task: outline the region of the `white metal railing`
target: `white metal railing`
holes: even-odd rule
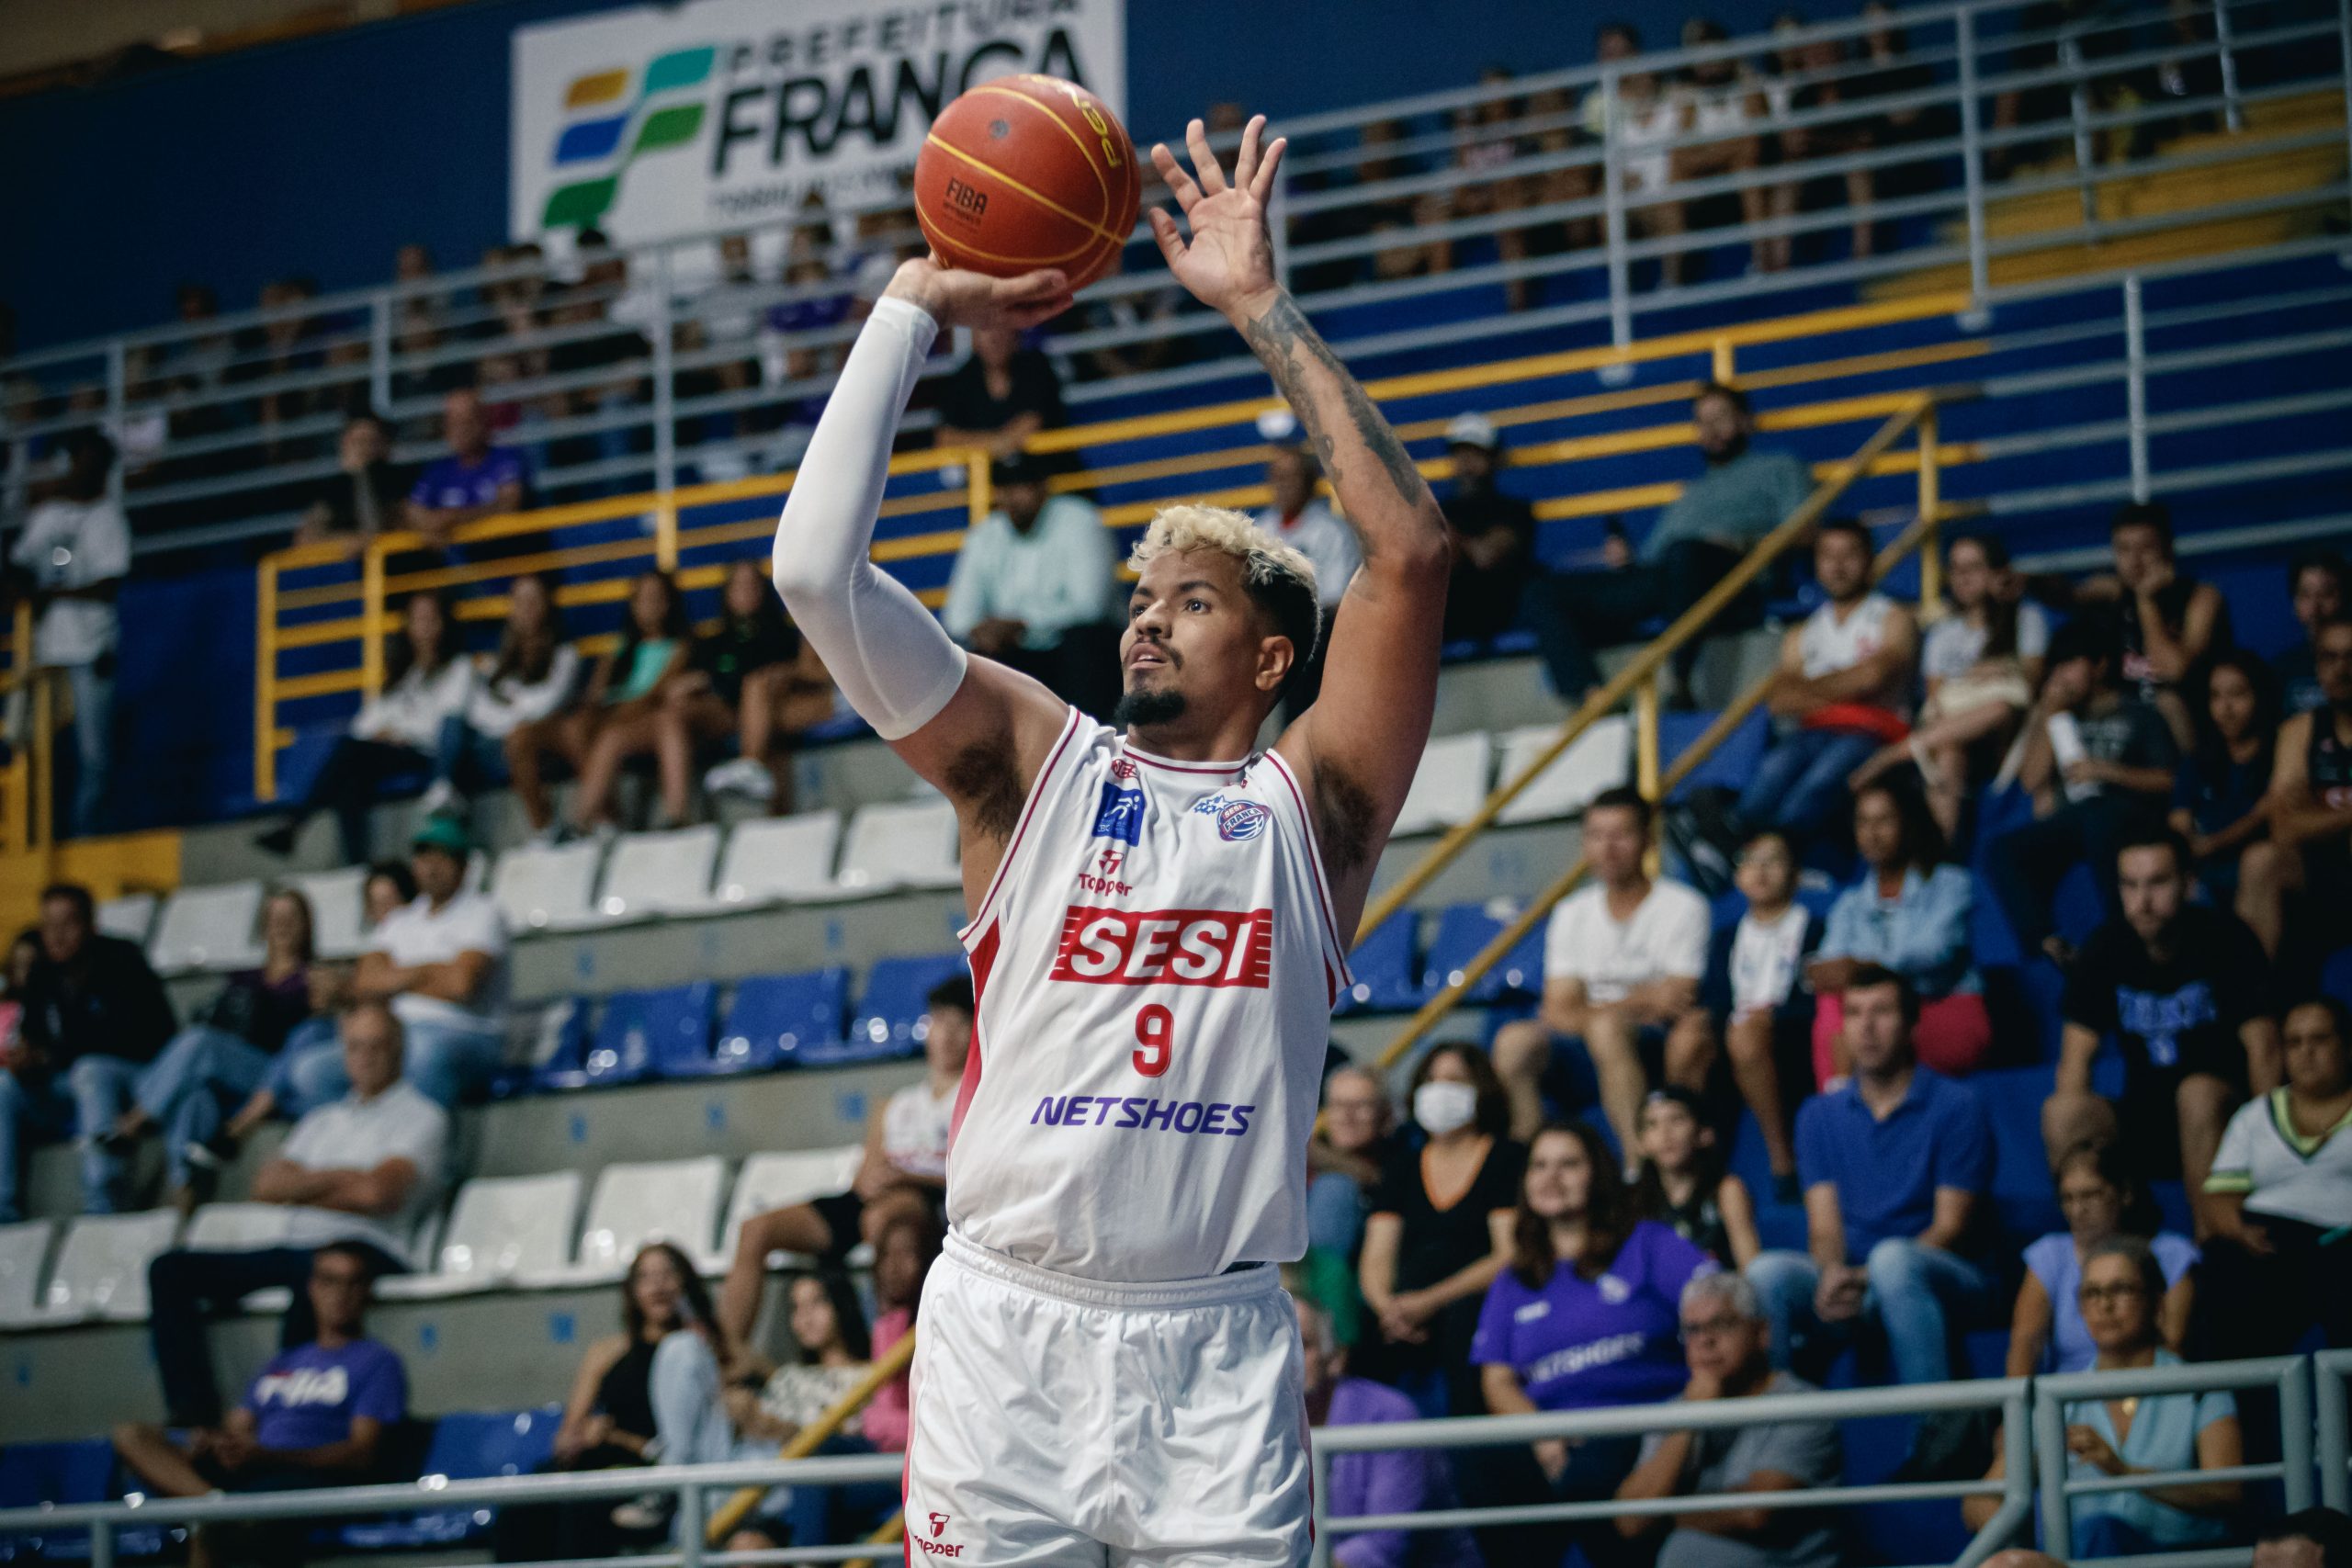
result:
[[[1964,263],[1978,306],[2015,294],[1992,276],[2003,258],[2225,220],[2344,209],[2352,184],[2340,175],[2306,187],[2130,217],[2102,214],[2098,187],[2134,175],[2345,150],[2352,130],[2329,123],[2181,155],[2153,145],[2186,123],[2241,129],[2268,103],[2323,91],[2351,97],[2352,0],[2203,0],[2183,24],[2157,0],[2054,28],[2026,30],[2030,0],[1964,0],[1295,118],[1278,127],[1295,141],[1277,195],[1281,263],[1311,310],[1374,306],[1473,289],[1559,288],[1574,297],[1464,321],[1340,337],[1350,354],[1402,352],[1586,327],[1624,345],[1645,315]],[[544,491],[622,492],[789,466],[799,411],[824,391],[854,330],[851,272],[916,240],[902,210],[829,216],[821,241],[801,217],[605,255],[594,280],[558,286],[540,262],[509,260],[27,354],[0,366],[0,439],[35,443],[97,420],[128,449],[118,478],[147,551],[288,532],[305,489],[330,476],[345,406],[361,400],[395,419],[400,461],[438,455],[435,419],[442,382],[473,373],[492,402],[531,413],[506,439],[536,449]],[[1080,374],[1067,395],[1075,406],[1247,378],[1255,365],[1162,273],[1139,227],[1135,271],[1097,283],[1051,344]],[[1711,247],[1778,244],[1901,219],[1949,220],[1952,234],[1905,249],[1670,284],[1645,276]],[[1661,136],[1634,109],[1634,84],[1730,65],[1729,85],[1686,90],[1764,108]],[[793,256],[793,234],[826,276],[796,283],[729,274],[717,247],[731,233]],[[1914,191],[1810,211],[1787,209],[1786,190],[1893,169],[1911,170]],[[1995,233],[1987,208],[2058,190],[2080,193],[2080,222],[2030,232]],[[1643,234],[1644,213],[1760,196],[1770,211],[1702,231]],[[1899,111],[1917,114],[1917,133],[1890,142],[1795,153],[1795,137],[1832,135]],[[1495,258],[1406,277],[1381,276],[1383,255],[1464,243],[1496,246]],[[1784,145],[1781,161],[1700,175],[1676,166],[1686,155],[1742,138]],[[2152,103],[2117,89],[2168,70],[2198,92]],[[1995,181],[1990,162],[2055,148],[2054,165]],[[1884,27],[1908,35],[1899,57],[1872,59],[1868,39]],[[2134,490],[2149,477],[2135,450]]]

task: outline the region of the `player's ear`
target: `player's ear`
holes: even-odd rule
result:
[[[1261,637],[1258,664],[1254,682],[1260,691],[1271,693],[1279,690],[1295,662],[1295,648],[1289,637],[1277,634]]]

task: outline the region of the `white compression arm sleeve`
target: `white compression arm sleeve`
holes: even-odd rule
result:
[[[854,709],[887,740],[899,739],[935,717],[960,687],[967,657],[910,592],[872,563],[869,554],[896,428],[938,328],[930,315],[902,299],[878,300],[856,342],[811,438],[780,518],[772,558],[774,581],[789,611]]]

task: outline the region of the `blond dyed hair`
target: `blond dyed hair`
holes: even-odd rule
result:
[[[1240,563],[1245,585],[1255,594],[1263,590],[1303,590],[1307,602],[1316,605],[1315,637],[1319,640],[1323,627],[1318,588],[1313,565],[1305,553],[1261,530],[1249,515],[1233,510],[1196,502],[1166,507],[1155,515],[1131,553],[1128,565],[1138,573],[1159,555],[1209,551],[1227,555]],[[1311,649],[1300,650],[1303,664]]]

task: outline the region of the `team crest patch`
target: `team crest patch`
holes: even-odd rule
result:
[[[1267,807],[1250,800],[1229,800],[1220,795],[1206,797],[1194,807],[1196,812],[1216,817],[1219,837],[1226,841],[1245,841],[1257,839],[1266,832],[1272,814]]]
[[[1140,789],[1123,788],[1114,782],[1105,782],[1091,832],[1091,837],[1119,840],[1132,845],[1139,844],[1147,798]]]

